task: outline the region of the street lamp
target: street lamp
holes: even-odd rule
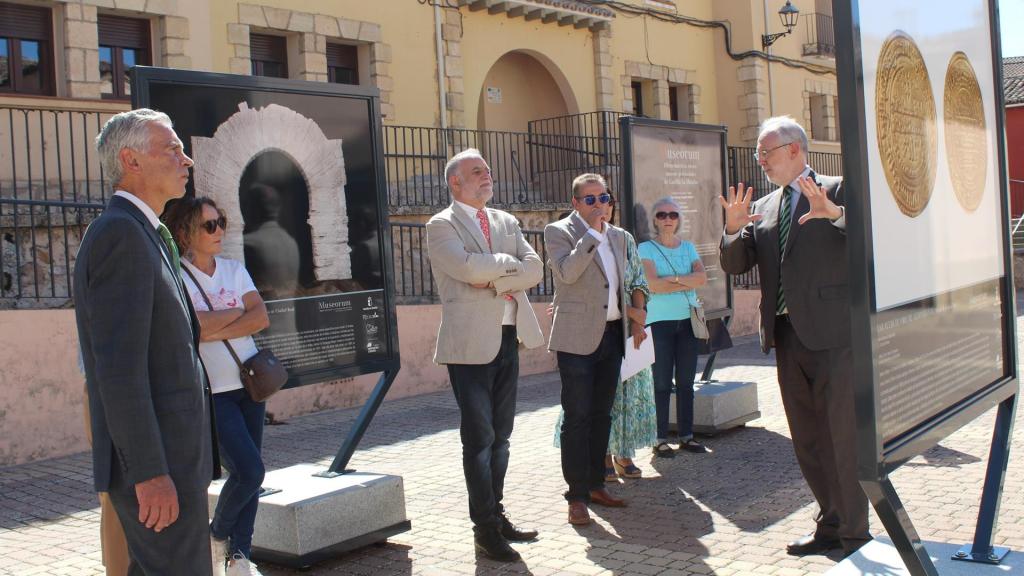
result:
[[[793,28],[796,26],[799,15],[799,11],[796,7],[792,5],[791,0],[787,0],[785,4],[778,12],[783,25],[787,29],[783,32],[779,33],[762,35],[762,45],[763,49],[767,49],[778,39],[791,33]]]

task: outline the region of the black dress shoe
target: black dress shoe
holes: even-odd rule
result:
[[[816,539],[814,535],[807,535],[792,542],[787,545],[787,554],[795,556],[801,556],[825,553],[833,549],[837,549],[842,547],[840,540],[822,540]]]
[[[508,517],[503,514],[501,517],[501,524],[500,533],[507,541],[514,542],[521,542],[530,541],[536,539],[539,533],[535,530],[523,530],[518,528],[512,524]]]
[[[475,549],[487,557],[500,562],[514,562],[520,560],[520,554],[509,545],[507,540],[502,536],[498,528],[495,527],[482,530],[475,534],[474,541]]]

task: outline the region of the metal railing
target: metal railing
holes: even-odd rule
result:
[[[1013,179],[1009,179],[1010,207],[1010,212],[1012,217],[1018,217],[1024,215],[1024,180]]]
[[[806,34],[802,50],[803,56],[816,56],[834,58],[836,46],[834,32],[832,14],[811,13],[803,16]]]
[[[40,305],[61,305],[71,297],[71,276],[75,255],[85,229],[104,207],[108,194],[103,173],[93,147],[93,139],[102,125],[114,112],[91,110],[63,110],[0,106],[0,306],[7,307]]]
[[[433,279],[426,247],[426,228],[424,224],[410,223],[390,223],[390,230],[393,255],[393,277],[395,281],[396,302],[400,304],[416,304],[437,303],[439,299]],[[543,282],[527,291],[532,301],[545,301],[550,299],[554,292],[553,281],[545,264]],[[523,230],[523,234],[542,260],[546,259],[542,231]]]
[[[584,172],[598,172],[606,177],[612,190],[619,190],[619,159],[618,113],[594,112],[530,121],[526,132],[477,130],[407,126],[385,126],[383,138],[388,187],[388,206],[399,211],[434,208],[450,203],[450,197],[444,177],[444,166],[450,157],[466,148],[478,148],[491,166],[494,185],[493,205],[508,208],[528,205],[564,203],[573,178]]]

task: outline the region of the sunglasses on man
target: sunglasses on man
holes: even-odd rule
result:
[[[215,233],[218,227],[223,230],[226,230],[227,221],[225,216],[221,216],[216,219],[205,221],[200,224],[200,227],[207,233],[211,235]]]
[[[679,219],[679,212],[668,212],[660,211],[655,214],[655,218],[658,220],[662,220],[669,219],[674,221]]]
[[[608,193],[603,193],[597,196],[593,195],[589,195],[582,197],[577,197],[577,200],[581,201],[588,206],[592,206],[596,203],[607,204],[612,202],[612,196]]]

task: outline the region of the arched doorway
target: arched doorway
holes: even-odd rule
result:
[[[578,107],[567,80],[554,63],[541,54],[524,50],[517,50],[505,54],[494,63],[486,75],[481,91],[478,112],[478,126],[482,129],[494,131],[527,131],[528,121],[577,113]]]
[[[526,138],[513,133],[527,132],[531,121],[579,113],[578,106],[567,79],[553,62],[542,54],[524,49],[505,53],[492,65],[485,78],[481,91],[478,109],[478,128],[488,131],[478,137],[478,146],[490,164],[494,175],[494,188],[497,195],[508,197],[507,191],[521,191],[525,187],[546,197],[560,198],[564,191],[548,190],[540,173],[557,169],[572,134]]]

